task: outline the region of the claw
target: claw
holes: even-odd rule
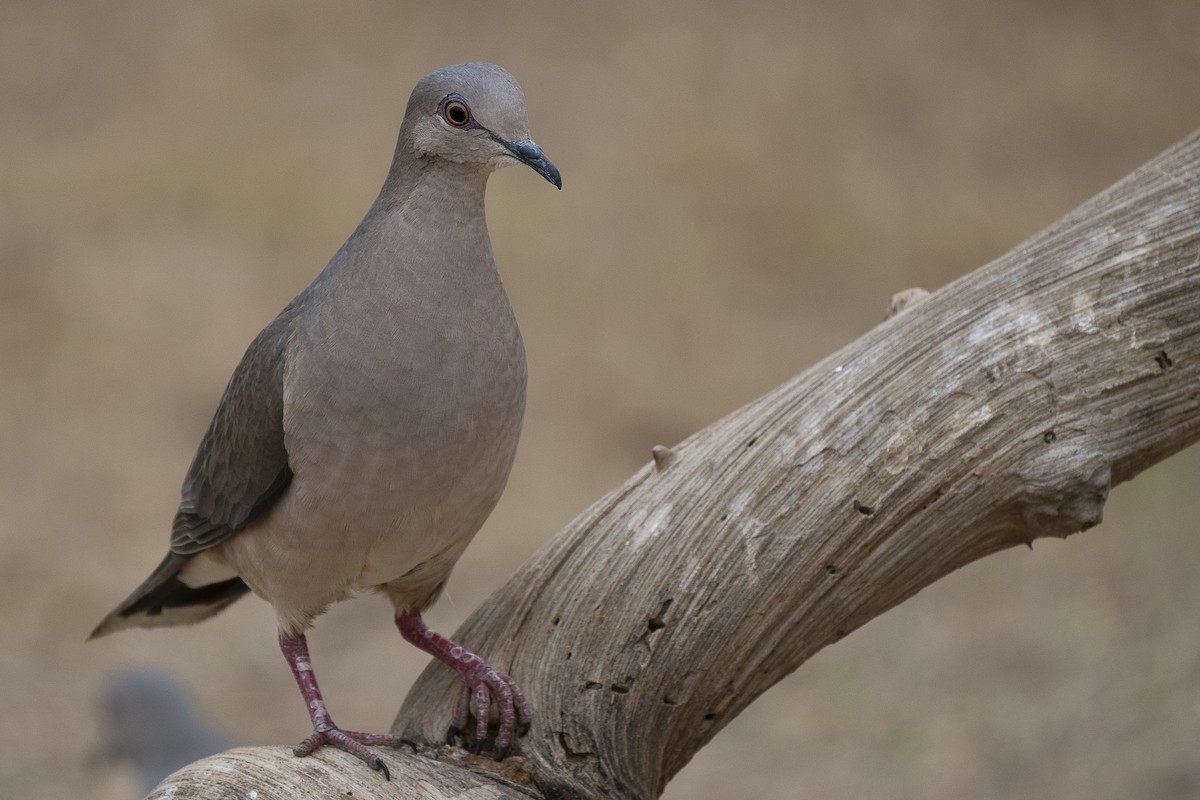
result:
[[[385,780],[390,781],[390,772],[388,768],[381,758],[376,757],[375,762],[375,768],[383,773]]]

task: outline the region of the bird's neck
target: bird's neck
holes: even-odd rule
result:
[[[484,198],[487,181],[492,169],[484,165],[459,163],[432,156],[421,156],[403,149],[397,149],[388,176],[370,213],[389,216],[398,211],[406,213],[427,213],[433,207],[443,220],[460,214],[466,219],[483,219]]]
[[[475,291],[501,291],[484,215],[484,197],[489,170],[483,165],[465,165],[432,158],[423,158],[398,150],[385,183],[368,213],[305,294],[327,296],[349,293],[355,303],[391,299],[398,292],[414,297],[460,290],[465,286]],[[427,269],[428,264],[442,265],[436,269]],[[335,282],[330,276],[341,275]]]

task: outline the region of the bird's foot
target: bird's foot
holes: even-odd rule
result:
[[[447,736],[447,743],[453,744],[461,733],[465,746],[479,754],[488,738],[489,722],[493,705],[497,708],[498,725],[493,745],[493,754],[496,760],[503,760],[516,736],[523,736],[529,729],[532,718],[530,707],[523,693],[511,677],[493,667],[477,655],[427,627],[417,611],[409,611],[396,616],[396,625],[405,639],[449,666],[459,675],[461,684],[459,697]],[[468,732],[468,717],[474,717],[473,738]]]
[[[368,745],[375,746],[399,747],[403,745],[409,746],[416,750],[415,744],[409,740],[394,735],[365,733],[345,730],[330,725],[319,729],[314,729],[313,733],[299,744],[293,748],[294,755],[301,757],[309,755],[326,745],[342,750],[358,758],[374,769],[381,771],[386,779],[390,781],[390,773],[385,763]]]
[[[462,734],[467,748],[478,755],[487,739],[491,706],[494,701],[498,709],[498,728],[493,744],[495,760],[504,760],[515,736],[522,736],[529,731],[532,715],[524,694],[510,676],[494,668],[477,656],[461,648],[455,648],[460,654],[448,663],[458,672],[461,681],[460,694],[446,740],[451,744]],[[474,737],[467,733],[469,716],[474,718]]]
[[[373,734],[339,729],[333,722],[326,707],[317,683],[309,655],[306,638],[303,633],[291,634],[281,633],[279,639],[281,650],[288,662],[308,709],[313,726],[313,733],[293,749],[294,755],[301,757],[309,755],[325,745],[334,747],[355,756],[372,768],[382,772],[386,780],[390,780],[390,774],[385,762],[368,746],[381,745],[391,747],[407,745],[417,750],[415,743],[401,737],[388,734]]]

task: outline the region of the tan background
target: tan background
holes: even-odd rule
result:
[[[1193,2],[851,2],[558,4],[331,2],[145,2],[0,4],[0,719],[0,796],[121,798],[133,791],[127,775],[86,771],[85,756],[98,739],[95,697],[103,678],[122,663],[158,664],[181,676],[207,715],[245,743],[292,743],[306,734],[307,717],[275,643],[270,609],[254,598],[198,628],[125,634],[84,646],[87,630],[159,560],[183,473],[227,377],[252,335],[315,275],[364,212],[382,180],[410,85],[431,68],[465,59],[494,60],[517,74],[527,92],[533,133],[565,175],[561,194],[526,169],[495,176],[488,201],[496,253],[527,337],[532,379],[526,434],[506,499],[461,563],[431,622],[448,632],[557,528],[647,459],[652,444],[670,444],[794,374],[879,321],[892,292],[917,284],[933,289],[999,255],[1200,125],[1200,4]],[[1115,491],[1103,526],[1083,536],[1001,554],[966,568],[821,654],[739,718],[668,787],[668,798],[1188,798],[1200,796],[1200,551],[1194,500],[1200,492],[1200,453],[1194,448]],[[350,728],[385,729],[425,658],[401,642],[378,598],[339,605],[316,626],[313,654],[335,718]]]

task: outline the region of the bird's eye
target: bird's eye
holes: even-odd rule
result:
[[[443,112],[444,118],[451,124],[457,127],[464,127],[470,120],[470,111],[466,104],[457,100],[453,100],[445,104]]]

